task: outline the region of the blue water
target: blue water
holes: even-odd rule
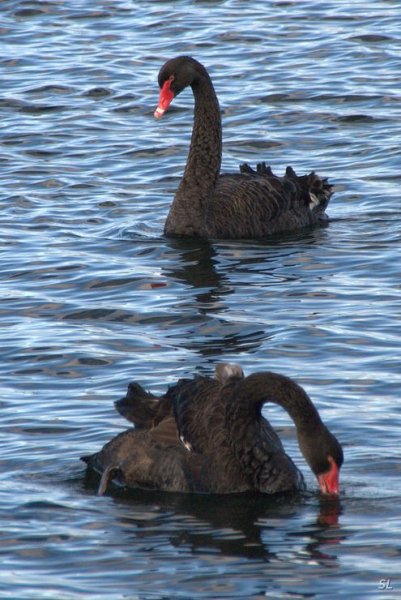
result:
[[[400,340],[401,336],[400,94],[401,10],[397,0],[265,2],[171,2],[14,0],[1,3],[0,179],[1,219],[1,377],[0,598],[96,599],[345,598],[401,598]],[[264,408],[307,480],[310,493],[295,502],[248,496],[215,498],[141,492],[97,497],[95,483],[86,480],[79,456],[94,452],[127,425],[112,407],[132,379],[157,393],[181,376],[212,372],[217,361],[238,361],[247,373],[267,369],[285,373],[303,385],[345,450],[339,503],[319,499],[315,482],[297,448],[293,425],[279,408]],[[239,163],[265,160],[279,173],[290,163],[298,173],[314,170],[336,183],[328,227],[265,241],[210,242],[170,240],[163,237],[163,224],[185,163],[192,124],[193,103],[190,91],[183,92],[160,123],[152,119],[158,96],[157,72],[165,60],[179,54],[191,54],[208,67],[221,103],[224,132],[223,170],[237,170]]]

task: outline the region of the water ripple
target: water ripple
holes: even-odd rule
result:
[[[1,492],[1,598],[156,598],[335,597],[340,593],[357,598],[379,597],[382,578],[398,593],[400,519],[399,402],[400,279],[399,146],[400,111],[399,70],[399,4],[394,0],[356,0],[351,4],[328,1],[246,3],[233,0],[170,3],[88,2],[4,1],[2,5],[1,180],[1,249],[0,320],[3,332],[0,372],[3,424],[0,451],[3,468]],[[284,372],[303,384],[346,449],[340,503],[322,500],[314,493],[316,486],[298,449],[294,429],[287,416],[274,407],[264,408],[313,491],[297,501],[243,496],[222,499],[142,492],[97,498],[95,481],[85,479],[79,456],[93,452],[126,426],[112,406],[133,379],[158,394],[176,379],[196,372],[209,374],[219,360],[240,361],[247,374],[262,368]],[[152,118],[158,95],[156,76],[163,61],[177,54],[193,54],[209,67],[221,104],[224,132],[223,171],[237,170],[239,163],[265,160],[280,174],[289,163],[298,172],[318,171],[335,183],[328,227],[263,242],[167,240],[162,235],[165,218],[185,163],[192,125],[193,101],[190,91],[183,91],[161,123]]]

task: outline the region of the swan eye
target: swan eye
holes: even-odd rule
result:
[[[172,91],[172,86],[175,81],[176,78],[174,74],[170,75],[167,81],[168,81],[168,89]]]

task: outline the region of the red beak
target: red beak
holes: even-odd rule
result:
[[[164,113],[167,109],[174,97],[174,93],[171,91],[170,86],[172,82],[172,79],[167,79],[164,83],[160,91],[159,100],[158,105],[154,113],[154,117],[158,119],[162,117]]]
[[[330,466],[329,470],[324,473],[319,474],[317,478],[319,483],[320,489],[323,494],[326,494],[338,496],[339,494],[339,469],[333,458],[329,455],[329,460]]]

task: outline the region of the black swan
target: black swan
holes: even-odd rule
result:
[[[217,366],[215,378],[200,376],[190,379],[181,379],[159,398],[145,391],[138,383],[130,383],[126,397],[116,403],[117,410],[136,426],[117,435],[97,453],[81,458],[89,467],[101,475],[98,494],[104,494],[110,481],[127,488],[141,488],[175,492],[210,493],[231,493],[254,491],[270,494],[303,490],[305,486],[302,475],[284,449],[278,436],[261,412],[264,402],[277,403],[287,411],[295,424],[300,448],[309,466],[316,476],[322,493],[335,495],[339,494],[339,473],[343,460],[342,446],[324,424],[306,392],[292,380],[282,375],[270,372],[261,372],[245,377],[240,366],[223,363]]]
[[[186,167],[165,224],[164,233],[170,236],[193,236],[226,239],[245,238],[262,238],[276,233],[293,231],[317,224],[328,219],[325,211],[332,193],[332,185],[312,172],[308,175],[299,176],[288,166],[284,177],[278,177],[263,163],[258,164],[256,171],[246,164],[240,166],[240,173],[220,174],[222,150],[222,131],[219,104],[210,76],[204,66],[189,56],[180,56],[166,62],[159,72],[158,81],[160,88],[159,104],[154,113],[155,118],[161,118],[172,101],[186,86],[191,86],[195,100],[193,132]]]

